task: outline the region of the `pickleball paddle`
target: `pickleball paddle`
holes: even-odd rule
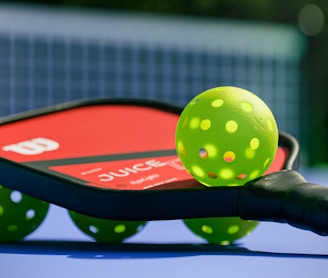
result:
[[[175,128],[181,112],[180,108],[154,101],[106,99],[98,100],[71,102],[0,119],[0,184],[4,186],[82,214],[105,219],[139,221],[229,216],[239,216],[245,219],[285,222],[297,227],[310,230],[322,235],[328,235],[328,188],[308,183],[297,171],[299,145],[295,138],[285,132],[279,131],[279,146],[273,162],[263,177],[248,182],[243,186],[225,186],[208,188],[195,181],[184,169],[175,151]]]

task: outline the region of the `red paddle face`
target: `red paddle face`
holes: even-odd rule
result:
[[[162,189],[200,186],[183,168],[175,152],[175,129],[179,116],[178,112],[172,112],[147,106],[128,104],[93,104],[80,106],[74,106],[70,108],[8,122],[0,126],[0,156],[4,158],[66,179],[82,181],[86,185],[104,188],[127,190]],[[268,172],[273,172],[283,169],[286,159],[288,159],[289,151],[286,147],[280,146],[274,161]]]

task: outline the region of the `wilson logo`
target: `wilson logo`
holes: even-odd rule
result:
[[[40,137],[33,139],[5,146],[2,149],[5,151],[10,151],[23,155],[36,155],[49,151],[53,151],[59,148],[59,143],[53,140],[45,138]]]

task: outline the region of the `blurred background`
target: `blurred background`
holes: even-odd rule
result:
[[[0,1],[0,117],[71,100],[108,97],[113,98],[127,97],[159,100],[183,107],[193,96],[211,87],[230,85],[244,88],[253,92],[262,98],[274,112],[280,129],[290,132],[300,141],[302,149],[301,164],[316,166],[328,163],[328,130],[327,126],[328,116],[328,30],[327,26],[328,4],[326,0],[309,1],[305,0],[238,0],[159,0],[113,1],[64,0],[60,1],[13,1]]]

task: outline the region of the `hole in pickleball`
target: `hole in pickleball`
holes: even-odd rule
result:
[[[245,156],[249,159],[251,159],[255,157],[255,151],[253,149],[249,148],[248,147],[245,151]]]
[[[224,179],[229,179],[233,177],[233,171],[231,169],[225,168],[226,169],[222,169],[220,172],[220,177]]]
[[[204,131],[208,130],[211,126],[211,121],[208,119],[204,119],[206,120],[202,120],[200,124],[200,128]]]
[[[10,197],[11,201],[15,203],[17,203],[21,202],[22,198],[22,193],[18,191],[13,191],[12,193],[11,191]]]
[[[253,107],[252,104],[251,104],[247,102],[243,102],[241,105],[242,110],[246,111],[244,112],[249,112],[253,111]]]
[[[200,98],[196,98],[191,101],[191,105],[193,105],[197,103],[198,101],[199,103]]]
[[[207,144],[203,147],[207,152],[209,157],[213,158],[217,156],[217,147],[216,149],[215,145],[211,144]]]
[[[191,129],[195,129],[198,128],[199,124],[200,124],[200,120],[197,118],[192,118],[190,121],[189,125]]]
[[[230,151],[228,151],[224,153],[223,158],[226,162],[232,162],[234,161],[236,156],[234,152]]]
[[[35,210],[31,209],[29,209],[26,213],[26,220],[30,220],[34,218],[35,216]]]
[[[240,228],[239,226],[235,225],[231,226],[228,228],[228,233],[231,234],[235,234],[239,232]]]
[[[227,121],[225,127],[226,131],[229,133],[233,133],[237,131],[238,127],[238,125],[236,121],[230,120],[231,121]]]
[[[191,169],[193,173],[194,174],[199,177],[204,177],[204,175],[205,175],[203,170],[199,166],[193,165],[191,168]]]
[[[201,228],[202,232],[206,233],[207,234],[213,234],[214,231],[213,228],[207,225],[202,225]]]
[[[245,179],[247,176],[245,173],[241,173],[243,174],[238,174],[236,177],[236,179],[241,180]]]
[[[140,225],[137,227],[137,232],[139,232],[143,230],[144,226],[144,224]]]
[[[259,172],[260,174],[259,170],[254,170],[250,175],[250,179],[252,180],[259,177]]]
[[[18,231],[18,226],[16,225],[9,225],[7,228],[8,231],[10,232],[14,232]]]
[[[199,156],[204,159],[208,158],[208,153],[206,149],[205,148],[201,148],[199,151]]]
[[[224,103],[225,102],[221,99],[217,99],[213,101],[212,101],[211,105],[213,106],[211,107],[217,108],[223,105]]]
[[[207,173],[208,177],[215,179],[217,178],[217,174],[213,172],[209,172]]]
[[[96,234],[99,232],[98,228],[96,226],[92,225],[91,224],[88,228],[91,233]]]
[[[182,142],[180,142],[182,141],[178,142],[178,149],[181,154],[185,156],[186,155],[186,151]]]
[[[274,126],[275,126],[274,122],[270,119],[267,120],[267,125],[270,131],[274,131],[275,130]]]
[[[220,244],[221,245],[225,246],[230,245],[230,241],[226,240],[225,241],[221,241]]]
[[[266,159],[263,165],[265,167],[267,167],[269,164],[271,160],[270,156],[269,158]]]
[[[123,224],[118,224],[120,225],[116,225],[114,228],[114,232],[120,234],[118,233],[122,233],[126,231],[126,226]]]
[[[187,116],[183,121],[182,123],[182,127],[185,128],[187,126],[189,119]]]
[[[258,138],[255,137],[251,139],[250,142],[250,148],[253,150],[257,150],[259,148],[260,142]]]

